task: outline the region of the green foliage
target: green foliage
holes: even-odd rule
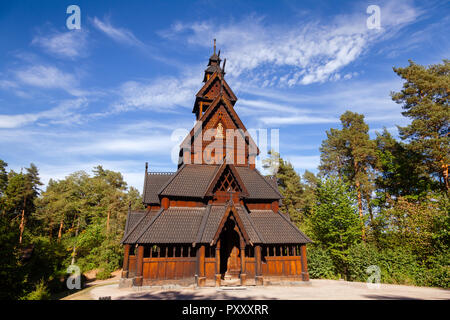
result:
[[[8,183],[8,177],[7,173],[6,168],[8,165],[7,163],[0,159],[0,205],[1,203],[1,199],[6,188]]]
[[[349,278],[353,281],[365,282],[369,276],[366,271],[369,266],[374,265],[379,267],[381,272],[381,282],[384,283],[412,285],[424,285],[423,276],[426,269],[418,260],[416,256],[410,251],[401,247],[390,249],[379,250],[373,244],[361,243],[354,246],[349,250],[348,269]]]
[[[337,279],[336,271],[331,254],[325,249],[319,246],[310,245],[308,248],[308,270],[309,274],[312,279]]]
[[[49,300],[50,298],[50,293],[43,279],[41,279],[41,281],[36,284],[35,289],[35,290],[26,295],[23,299],[24,300]]]
[[[447,251],[437,255],[429,257],[426,262],[427,267],[424,271],[422,281],[419,285],[428,286],[440,287],[448,289],[450,288],[450,254],[447,249]]]
[[[19,235],[17,231],[20,227],[16,221],[11,221],[1,214],[0,219],[0,296],[0,300],[9,299],[17,299],[22,294],[23,288],[23,273],[21,272],[20,257],[18,249]]]
[[[315,200],[315,189],[319,180],[313,173],[306,170],[303,176],[304,183],[302,182],[300,177],[290,162],[286,161],[280,157],[279,153],[272,151],[269,152],[270,157],[263,160],[263,167],[271,171],[277,179],[279,190],[283,197],[282,204],[280,208],[281,212],[288,214],[290,218],[299,228],[303,228],[307,227],[305,224],[308,216],[312,215],[312,212]]]
[[[315,206],[314,213],[311,217],[311,223],[314,234],[313,240],[324,246],[328,249],[336,264],[339,270],[344,270],[349,248],[360,240],[361,233],[359,221],[354,204],[356,200],[353,191],[349,190],[348,185],[341,180],[333,177],[319,183],[316,193],[317,201]]]
[[[75,263],[84,271],[95,269],[101,269],[100,277],[108,277],[112,271],[120,268],[123,252],[120,242],[122,238],[129,202],[133,209],[142,209],[142,198],[135,188],[128,189],[120,173],[104,169],[100,166],[95,167],[93,177],[82,171],[74,173],[60,181],[50,180],[45,191],[40,194],[38,169],[32,163],[25,174],[9,171],[4,193],[0,195],[1,204],[0,221],[0,242],[2,246],[0,253],[0,286],[9,290],[0,290],[0,299],[41,299],[48,298],[48,294],[65,290],[66,269],[70,264],[74,253]],[[26,223],[23,243],[19,245],[19,224],[23,207],[25,210],[25,219]],[[31,258],[21,261],[21,258],[24,249],[32,250]],[[7,163],[1,162],[4,168]]]
[[[401,78],[405,80],[401,92],[391,92],[392,99],[403,106],[404,111],[402,114],[412,120],[410,124],[404,127],[399,127],[399,132],[402,139],[409,141],[408,148],[423,155],[422,159],[430,175],[434,176],[440,179],[443,190],[449,193],[448,168],[450,161],[450,139],[449,134],[450,128],[449,124],[450,116],[449,108],[450,64],[450,60],[444,60],[442,64],[438,64],[427,67],[415,64],[411,59],[408,66],[404,68],[392,68]]]
[[[377,132],[376,142],[377,146],[377,164],[378,174],[375,183],[378,194],[377,205],[382,206],[387,206],[386,202],[393,198],[401,196],[412,195],[420,196],[432,189],[435,183],[426,174],[426,169],[422,163],[422,155],[412,150],[405,144],[394,139],[390,133],[385,128],[381,134]]]

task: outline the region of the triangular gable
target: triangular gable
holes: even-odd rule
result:
[[[220,106],[220,102],[224,103],[225,108],[230,115],[234,123],[236,124],[237,128],[243,130],[241,131],[248,132],[245,126],[240,119],[230,102],[222,93],[221,95],[217,96],[208,108],[207,110],[196,123],[189,133],[186,137],[181,144],[181,147],[190,146],[190,141],[193,137],[198,135],[198,131],[202,129],[206,123],[205,120]],[[259,149],[251,136],[250,135],[247,143],[256,149],[256,155],[260,154],[259,153]],[[203,126],[197,125],[201,123],[203,124]],[[244,140],[247,142],[247,139]]]
[[[247,197],[249,194],[243,182],[234,166],[234,165],[227,164],[225,161],[219,168],[219,169],[214,177],[211,181],[205,194],[205,196],[212,196],[215,188],[217,184],[225,174],[227,168],[230,170],[233,177],[231,178],[234,180],[241,191],[242,196]]]
[[[227,93],[229,97],[232,102],[236,102],[237,101],[237,97],[236,96],[223,77],[218,72],[214,72],[214,73],[199,91],[196,95],[196,97],[200,98],[204,96],[207,90],[207,88],[208,90],[217,78],[220,81],[222,81],[223,87]]]
[[[238,226],[240,232],[246,244],[254,245],[250,239],[242,221],[233,203],[230,203],[225,211],[225,212],[220,222],[217,230],[213,239],[210,244],[211,245],[215,245],[221,233],[230,214],[232,214]]]

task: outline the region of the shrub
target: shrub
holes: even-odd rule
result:
[[[23,299],[26,300],[49,300],[50,298],[50,293],[44,280],[42,278],[35,286],[35,290],[26,295]]]
[[[441,287],[446,289],[450,288],[450,255],[447,251],[446,253],[441,254],[434,257],[430,257],[428,263],[428,267],[423,274],[422,281],[419,285]]]
[[[370,265],[375,265],[379,267],[381,272],[381,282],[384,283],[413,285],[423,285],[423,278],[425,271],[425,266],[418,262],[417,257],[408,250],[401,248],[378,250],[374,245],[361,243],[351,247],[349,251],[347,266],[348,275],[350,280],[364,282],[368,279],[369,275],[366,271]]]
[[[311,246],[308,251],[308,269],[310,277],[314,279],[322,278],[327,279],[335,279],[336,277],[335,268],[330,254],[327,250],[317,246],[318,247]]]
[[[365,282],[369,276],[366,272],[366,269],[371,265],[379,265],[379,256],[378,252],[375,247],[369,244],[361,243],[352,246],[349,250],[348,259],[346,263],[348,280],[352,281],[356,281]]]
[[[112,270],[110,266],[111,265],[106,264],[104,264],[101,269],[96,275],[96,279],[103,280],[107,279],[111,277],[111,272],[115,270]]]

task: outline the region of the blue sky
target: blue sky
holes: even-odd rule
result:
[[[0,1],[0,157],[17,171],[33,162],[38,166],[43,181],[53,178],[60,179],[77,170],[89,171],[99,163],[108,169],[120,171],[130,185],[142,190],[144,163],[148,160],[151,171],[175,171],[176,165],[171,162],[171,149],[178,143],[171,138],[175,128],[192,128],[194,116],[191,112],[195,95],[202,85],[203,71],[212,52],[212,42],[215,37],[223,59],[227,58],[226,79],[238,97],[236,110],[248,129],[279,129],[281,155],[292,162],[300,174],[306,169],[314,171],[319,163],[319,147],[330,127],[339,127],[339,116],[346,110],[363,113],[371,129],[371,135],[385,127],[397,135],[396,124],[405,125],[408,121],[401,114],[401,107],[390,100],[389,92],[401,89],[402,81],[392,70],[392,66],[407,66],[408,58],[425,65],[438,63],[449,57],[450,5],[445,1],[217,1]],[[73,3],[81,8],[81,30],[68,30],[66,8]],[[381,10],[381,29],[368,29],[366,7],[377,4]]]

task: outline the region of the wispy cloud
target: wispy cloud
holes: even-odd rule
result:
[[[158,134],[151,137],[131,135],[127,137],[123,137],[110,139],[104,139],[104,138],[92,141],[85,141],[80,145],[75,145],[69,148],[67,152],[75,152],[79,154],[97,155],[116,154],[123,154],[127,155],[134,154],[170,154],[170,148],[178,144],[176,142],[171,140],[169,135]]]
[[[41,88],[52,89],[62,89],[74,96],[81,96],[87,93],[79,88],[79,81],[73,74],[64,72],[54,66],[42,65],[34,65],[32,66],[17,70],[14,72],[17,79],[24,84]]]
[[[339,119],[335,118],[331,118],[312,116],[306,115],[304,116],[299,116],[277,117],[261,117],[260,119],[264,124],[269,125],[291,125],[310,124],[333,123],[339,123]]]
[[[132,46],[141,47],[145,46],[132,32],[124,28],[115,27],[107,20],[103,21],[96,17],[92,21],[93,25],[99,30],[106,34],[109,37],[115,41],[124,44]]]
[[[47,35],[39,35],[34,37],[32,41],[32,45],[37,45],[41,47],[48,52],[57,56],[62,57],[73,59],[80,57],[84,57],[88,55],[87,48],[87,29],[82,29],[78,30],[73,30],[65,32],[53,32]]]
[[[68,100],[64,101],[54,108],[47,110],[35,113],[31,113],[10,115],[4,115],[0,114],[0,129],[5,128],[15,128],[24,126],[28,124],[36,122],[40,120],[46,120],[50,123],[54,124],[69,123],[78,122],[80,115],[76,111],[86,106],[88,100],[81,98],[73,100]]]
[[[162,77],[149,81],[129,81],[122,84],[118,91],[121,100],[113,105],[113,112],[121,112],[138,109],[145,110],[150,110],[158,112],[171,112],[177,107],[191,108],[196,90],[199,90],[200,85],[201,73],[194,75],[183,75],[179,77]]]
[[[407,2],[395,3],[390,2],[381,6],[383,17],[383,28],[378,31],[368,29],[366,25],[367,16],[364,10],[356,14],[340,15],[329,21],[312,22],[304,21],[300,24],[272,25],[263,18],[254,16],[238,21],[233,21],[227,24],[217,24],[217,22],[207,21],[188,23],[175,23],[171,29],[160,33],[161,36],[172,39],[181,35],[189,44],[197,46],[209,46],[205,39],[217,38],[219,44],[229,58],[228,73],[233,77],[244,76],[261,86],[284,86],[305,85],[341,79],[348,79],[357,74],[347,73],[341,74],[343,68],[355,61],[374,41],[387,38],[393,35],[397,29],[413,21],[421,13]]]

